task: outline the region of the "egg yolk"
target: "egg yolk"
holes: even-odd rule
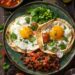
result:
[[[22,27],[20,31],[21,38],[22,37],[26,39],[28,39],[33,33],[31,28],[27,27]]]
[[[64,33],[64,31],[62,27],[61,26],[57,26],[57,25],[53,27],[49,34],[50,34],[50,38],[54,40],[56,40],[61,39]]]

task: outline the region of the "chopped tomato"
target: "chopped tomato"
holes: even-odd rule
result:
[[[32,61],[35,61],[36,59],[36,57],[32,57]]]
[[[36,35],[37,31],[33,31],[33,34]]]
[[[45,43],[49,41],[49,37],[48,33],[44,33],[42,34],[43,38],[43,42]]]

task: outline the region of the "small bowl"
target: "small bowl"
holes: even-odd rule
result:
[[[24,0],[20,0],[20,2],[19,3],[15,5],[10,7],[1,5],[0,6],[7,9],[13,9],[19,6],[23,1]]]

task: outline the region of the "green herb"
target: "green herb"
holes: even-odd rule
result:
[[[32,14],[30,13],[34,10],[31,8],[29,9],[28,9],[27,13],[30,14]]]
[[[56,52],[57,50],[54,46],[52,49],[53,52]]]
[[[35,37],[31,36],[29,39],[30,42],[33,42],[37,39]]]
[[[33,16],[32,19],[33,22],[39,22],[39,17],[37,16]]]
[[[28,41],[25,40],[24,42],[27,44],[28,44]]]
[[[39,20],[39,24],[41,24],[47,21],[42,19],[40,22]]]
[[[45,51],[47,48],[47,44],[43,44],[45,45],[43,46]]]
[[[50,19],[54,18],[53,15],[54,15],[51,9],[50,9],[43,7],[39,7],[32,9],[28,10],[28,12],[32,17],[32,21],[40,23],[43,23],[49,20]]]
[[[25,19],[28,24],[30,23],[30,19],[31,18],[27,17]]]
[[[10,67],[10,65],[6,63],[3,64],[3,69],[6,70]]]
[[[2,32],[4,27],[3,25],[4,24],[0,25],[0,32]]]
[[[50,43],[48,43],[48,47],[49,46],[52,48],[51,51],[56,52],[57,50],[55,47],[56,41],[50,41]]]
[[[19,40],[22,41],[22,39]]]
[[[66,41],[68,41],[67,37],[64,36],[63,39]]]
[[[66,26],[64,26],[64,29],[66,29]]]
[[[31,45],[34,46],[34,44]]]
[[[10,37],[13,41],[17,39],[17,35],[14,33],[13,32],[10,36]]]
[[[22,25],[18,22],[17,23],[18,25]]]
[[[34,32],[36,29],[37,31],[38,25],[32,25],[31,28]]]
[[[53,41],[47,44],[50,46],[53,47],[56,43],[57,42]]]
[[[62,49],[60,50],[62,50],[66,48],[66,45],[63,43],[58,46]]]

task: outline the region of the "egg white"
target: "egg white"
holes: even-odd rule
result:
[[[62,28],[64,31],[64,33],[62,39],[58,40],[56,40],[56,44],[52,46],[49,46],[47,42],[47,50],[43,51],[49,53],[50,50],[51,52],[53,48],[57,49],[55,51],[58,57],[61,58],[63,55],[63,51],[60,47],[61,44],[64,44],[67,48],[67,46],[71,40],[71,32],[72,32],[70,28],[66,25],[65,24],[67,23],[61,23],[61,21],[54,21],[52,24],[52,26],[50,30],[49,27],[41,31],[41,33],[45,33],[50,31],[55,25],[57,25],[61,27],[62,27]],[[63,37],[66,37],[67,39],[67,41],[63,39]],[[44,45],[43,43],[43,47],[44,49]],[[50,40],[50,42],[51,42],[51,41]]]
[[[25,26],[30,26],[30,24],[27,24],[25,18],[28,17],[24,15],[24,16],[19,17],[17,18],[11,23],[10,24],[7,29],[11,35],[11,33],[15,33],[17,37],[17,39],[12,42],[14,46],[15,45],[17,47],[18,47],[23,50],[31,50],[32,51],[38,49],[39,47],[37,43],[37,38],[33,43],[31,42],[27,39],[23,39],[20,34],[20,29]],[[33,36],[36,38],[36,36],[34,34]],[[27,41],[29,43],[24,42]],[[10,39],[11,39],[11,38],[10,37]],[[8,40],[8,42],[9,42],[9,41]],[[10,44],[11,44],[11,43],[10,42]],[[12,47],[13,47],[13,46],[12,45]]]

